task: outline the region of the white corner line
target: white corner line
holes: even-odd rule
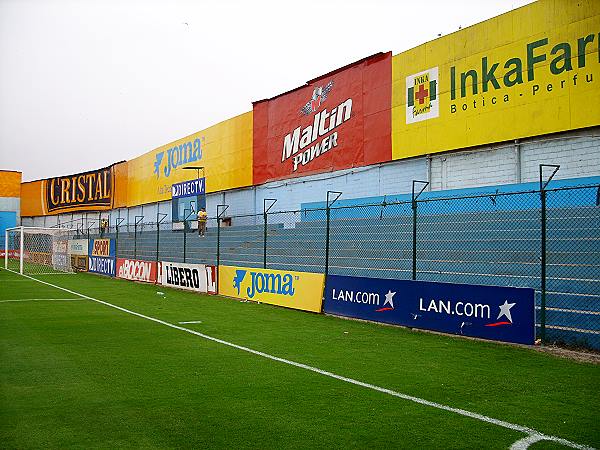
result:
[[[195,335],[204,339],[244,351],[268,359],[310,371],[325,376],[376,391],[419,404],[450,412],[515,431],[527,434],[525,438],[515,442],[511,448],[517,450],[527,448],[529,440],[534,439],[531,443],[543,440],[553,441],[572,448],[583,450],[596,450],[592,447],[579,444],[565,439],[550,435],[546,435],[532,428],[508,422],[458,408],[451,407],[446,405],[405,394],[319,369],[315,367],[278,357],[220,339],[183,327],[118,306],[38,279],[7,269],[12,272],[35,281],[124,312],[165,326]],[[513,447],[522,442],[525,447]]]

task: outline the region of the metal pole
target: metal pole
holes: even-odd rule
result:
[[[425,189],[430,182],[425,181],[413,180],[412,185],[412,249],[412,280],[417,280],[417,199]],[[420,191],[415,196],[415,187],[416,183],[420,183],[423,185]]]
[[[546,242],[547,238],[546,233],[546,223],[547,219],[546,202],[546,193],[545,189],[561,166],[557,165],[552,165],[540,164],[539,169],[540,192],[541,206],[541,281],[540,323],[540,338],[543,345],[546,341],[546,255]],[[548,179],[544,184],[543,175],[543,171],[545,167],[553,168],[554,170]]]
[[[329,264],[329,255],[330,233],[330,211],[331,207],[339,198],[342,194],[342,192],[334,191],[327,191],[326,210],[326,238],[325,261],[325,278],[328,274]],[[337,194],[337,196],[330,203],[330,194]]]
[[[219,204],[217,207],[217,271],[219,270],[220,262],[220,228],[221,218],[224,213],[229,207],[229,205]],[[217,292],[219,292],[219,288],[220,278],[217,273]],[[222,208],[221,210],[220,212],[220,208]]]
[[[23,274],[24,258],[24,228],[22,225],[20,228],[20,274]]]
[[[9,231],[5,229],[5,269],[8,269],[8,260],[9,244],[8,246],[9,238]]]
[[[267,269],[267,227],[268,217],[267,213],[278,200],[267,198],[263,200],[263,221],[264,225],[263,232],[263,268]],[[272,201],[271,205],[267,209],[266,204],[267,201]]]

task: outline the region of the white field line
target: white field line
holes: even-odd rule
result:
[[[30,298],[26,299],[12,299],[0,300],[0,303],[13,302],[19,302],[40,301],[79,301],[84,300],[81,298]]]
[[[189,321],[179,322],[179,324],[195,324],[202,323],[202,322],[198,320],[199,321]]]
[[[584,450],[594,450],[593,448],[551,435],[546,435],[532,428],[492,418],[487,416],[423,399],[339,375],[307,365],[275,356],[217,338],[155,318],[82,294],[26,275],[21,275],[27,278],[101,304],[144,319],[175,329],[195,335],[204,339],[224,345],[262,357],[271,360],[307,370],[325,376],[359,386],[383,393],[419,404],[450,412],[515,431],[527,434],[529,436],[534,435],[542,440],[553,441],[572,448]]]

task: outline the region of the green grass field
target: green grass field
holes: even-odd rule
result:
[[[535,350],[396,328],[168,289],[86,274],[37,276],[44,282],[70,289],[72,293],[2,270],[0,276],[0,446],[4,448],[402,448],[508,448],[529,434],[504,424],[525,427],[584,446],[600,447],[600,366],[555,357]],[[534,442],[530,448],[565,448],[558,441]],[[440,409],[442,405],[475,413],[473,418],[454,410]],[[505,422],[499,424],[483,421],[482,416]],[[76,292],[110,304],[82,298]],[[291,365],[290,360],[310,367]]]

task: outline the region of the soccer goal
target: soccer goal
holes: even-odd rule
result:
[[[5,234],[5,241],[4,268],[23,274],[39,274],[68,273],[73,272],[68,251],[69,247],[68,242],[72,230],[57,228],[27,227],[22,226],[6,229]]]

